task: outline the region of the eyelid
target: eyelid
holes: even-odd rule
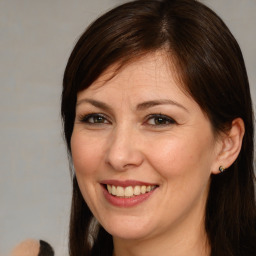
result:
[[[77,118],[79,122],[88,124],[89,125],[102,125],[107,123],[92,123],[88,122],[88,119],[92,117],[101,117],[105,119],[108,123],[111,123],[108,116],[102,113],[87,113],[89,114],[84,114],[78,115],[78,118]]]
[[[150,126],[158,128],[156,127],[160,127],[172,125],[177,123],[172,117],[162,114],[151,114],[147,116],[144,123],[145,123]],[[162,118],[168,121],[170,123],[166,124],[151,124],[147,123],[150,119],[154,119],[152,118]]]
[[[143,126],[144,125],[150,126],[155,128],[159,128],[167,126],[170,126],[177,123],[172,117],[159,113],[155,113],[157,114],[150,114],[146,116],[143,122]],[[98,125],[103,125],[110,124],[112,123],[110,118],[105,114],[95,112],[97,113],[79,114],[77,116],[77,121],[84,124],[89,125],[95,126]],[[155,119],[160,118],[162,118],[162,120],[167,123],[151,124],[150,125],[149,121],[155,118]],[[91,118],[96,118],[94,117],[99,117],[103,118],[104,121],[102,122],[89,122],[90,117]]]

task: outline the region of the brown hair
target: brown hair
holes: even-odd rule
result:
[[[247,75],[242,53],[235,39],[223,21],[211,10],[199,2],[192,0],[140,0],[124,4],[110,11],[99,18],[83,33],[71,54],[64,75],[61,111],[64,125],[64,132],[68,150],[70,156],[71,151],[70,142],[74,123],[77,93],[91,85],[107,68],[116,63],[123,65],[147,53],[163,49],[170,61],[175,60],[176,68],[187,92],[191,95],[208,117],[216,134],[227,129],[233,120],[238,117],[242,118],[245,124],[245,132],[241,152],[233,165],[224,173],[212,176],[206,208],[205,227],[211,247],[212,256],[256,255],[256,210],[254,192],[253,154],[253,120],[252,105]],[[97,225],[92,225],[94,219],[80,192],[75,176],[73,180],[73,191],[72,208],[70,224],[70,256],[91,255],[112,255],[113,245],[111,236],[100,226],[97,230]]]

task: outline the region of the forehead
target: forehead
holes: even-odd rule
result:
[[[120,68],[117,64],[110,67],[88,88],[80,92],[77,97],[77,106],[81,106],[81,102],[100,102],[106,104],[117,110],[120,110],[127,106],[131,109],[136,109],[136,106],[140,105],[144,102],[175,102],[175,105],[182,105],[184,109],[188,109],[198,111],[199,107],[195,101],[190,96],[186,94],[175,69],[170,65],[167,57],[161,53],[155,53],[153,54],[149,54],[141,58],[128,63]]]
[[[167,102],[172,102],[171,106],[181,106],[183,107],[178,109],[185,109],[187,113],[191,114],[191,119],[199,118],[202,119],[208,118],[190,94],[186,92],[183,85],[178,76],[176,69],[168,62],[168,58],[162,54],[156,53],[154,54],[149,54],[141,58],[128,63],[119,69],[119,65],[114,65],[109,68],[88,88],[80,92],[77,96],[77,107],[82,110],[85,105],[80,103],[96,102],[100,102],[100,104],[106,106],[116,113],[125,113],[122,111],[137,111],[138,107],[147,103],[147,106],[163,106],[164,104],[167,109]],[[158,104],[152,104],[152,102],[157,103]]]
[[[181,80],[174,62],[165,51],[156,51],[158,52],[149,53],[138,58],[134,58],[124,64],[120,62],[112,65],[108,68],[86,89],[83,91],[91,91],[96,94],[98,91],[107,90],[111,88],[115,88],[123,91],[136,88],[141,89],[146,86],[147,87],[153,89],[152,87],[157,87],[159,88],[169,84],[171,89],[171,85],[174,85],[184,92],[184,86]]]

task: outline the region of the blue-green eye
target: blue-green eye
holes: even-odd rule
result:
[[[160,114],[153,114],[152,116],[151,114],[147,120],[147,124],[151,125],[152,126],[165,126],[176,123],[173,119],[167,116]]]
[[[82,116],[80,119],[81,122],[91,124],[108,124],[109,122],[105,116],[101,114],[90,114],[88,115]]]

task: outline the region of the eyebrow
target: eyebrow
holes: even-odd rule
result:
[[[155,106],[162,105],[173,105],[178,107],[181,108],[187,112],[189,112],[187,108],[184,107],[184,106],[177,102],[169,99],[159,99],[161,100],[156,100],[148,101],[141,103],[137,105],[137,110],[144,110]]]
[[[177,102],[169,99],[159,99],[161,100],[156,100],[146,101],[141,103],[136,106],[136,110],[141,111],[155,106],[162,105],[173,105],[178,107],[181,108],[187,112],[189,112],[187,108],[184,107],[184,106]],[[86,98],[78,101],[76,105],[80,105],[84,103],[89,103],[94,106],[98,108],[110,111],[112,110],[111,106],[103,102],[91,99]]]
[[[104,109],[105,110],[109,110],[110,112],[111,108],[108,104],[107,104],[103,102],[91,99],[90,99],[84,98],[86,99],[82,99],[78,101],[77,102],[76,106],[78,106],[84,103],[89,103],[94,106],[98,108]]]

